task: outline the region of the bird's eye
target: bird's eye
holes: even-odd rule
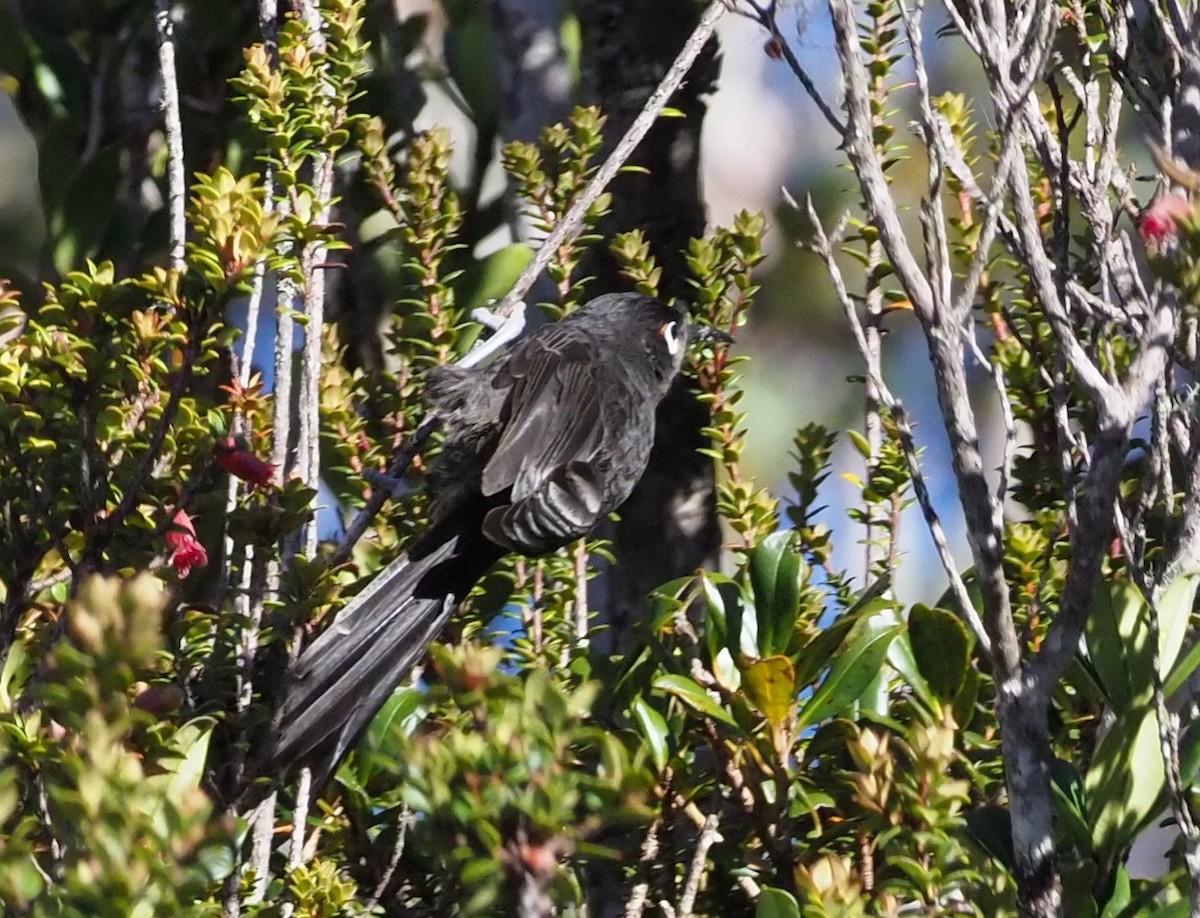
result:
[[[680,345],[679,339],[675,333],[677,322],[673,321],[662,326],[660,333],[666,344],[669,354],[674,355],[678,352]]]

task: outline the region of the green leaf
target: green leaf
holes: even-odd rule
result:
[[[968,828],[978,844],[1000,863],[1011,872],[1015,867],[1015,855],[1012,843],[1012,830],[1010,813],[1006,807],[996,804],[988,804],[965,813],[965,820]]]
[[[1191,674],[1184,675],[1174,669],[1185,639],[1200,580],[1195,573],[1178,576],[1166,589],[1157,603],[1160,636],[1159,651],[1159,672],[1165,683],[1178,681],[1177,689]],[[1171,694],[1173,690],[1165,692]]]
[[[1051,762],[1051,789],[1055,805],[1055,815],[1059,825],[1064,828],[1077,848],[1082,852],[1090,854],[1092,841],[1090,827],[1087,820],[1087,807],[1083,781],[1077,769],[1070,763],[1054,758]]]
[[[669,758],[669,728],[664,718],[640,695],[634,698],[631,707],[631,712],[640,733],[647,741],[652,759],[658,772],[663,772]]]
[[[407,726],[405,722],[417,712],[425,699],[424,693],[412,686],[403,686],[395,690],[384,703],[370,723],[364,737],[364,741],[372,751],[387,754],[396,747],[391,738],[394,730],[405,731]]]
[[[527,245],[520,242],[503,247],[471,265],[455,280],[454,285],[457,301],[470,306],[482,305],[492,299],[502,297],[513,285],[533,256],[533,250]]]
[[[934,711],[936,702],[932,691],[921,672],[914,653],[908,630],[899,633],[888,649],[887,662],[913,691],[916,698],[930,712]]]
[[[952,702],[959,693],[969,665],[970,641],[966,628],[957,616],[945,610],[917,604],[910,609],[908,619],[908,634],[916,662],[929,687],[942,701]]]
[[[19,640],[12,643],[0,669],[0,713],[9,713],[13,711],[15,706],[15,695],[19,694],[19,686],[17,692],[12,691],[13,684],[18,678],[23,679],[26,675],[26,662],[28,658],[24,642]]]
[[[801,914],[796,899],[787,891],[771,887],[764,887],[761,891],[755,905],[755,918],[800,918]]]
[[[1100,913],[1099,918],[1117,918],[1131,902],[1131,887],[1129,873],[1123,864],[1117,864],[1113,892]]]
[[[653,688],[672,694],[699,713],[736,728],[738,725],[730,713],[722,707],[699,685],[687,676],[675,674],[657,676],[652,684]]]
[[[715,661],[723,647],[735,658],[742,654],[758,656],[758,647],[753,616],[746,616],[747,599],[740,585],[731,578],[717,573],[702,571],[700,578],[706,599],[707,615],[705,637],[710,656]]]
[[[99,151],[81,167],[70,183],[70,191],[64,196],[61,210],[53,215],[51,222],[51,238],[56,239],[53,256],[55,266],[63,275],[72,270],[85,258],[92,256],[98,247],[112,219],[116,200],[113,190],[119,184],[122,149],[115,143]]]
[[[1157,810],[1158,799],[1165,782],[1156,715],[1152,706],[1148,704],[1133,710],[1120,713],[1114,725],[1098,743],[1085,777],[1088,811],[1094,849],[1100,852],[1116,852],[1128,846]]]
[[[150,799],[142,798],[141,806],[160,834],[167,838],[171,833],[171,820],[168,808],[180,805],[200,786],[207,757],[209,743],[216,720],[210,717],[199,717],[183,725],[175,734],[169,745],[176,756],[164,758],[161,762],[162,772],[144,779],[144,784],[156,791]]]
[[[799,537],[796,532],[790,530],[771,534],[761,541],[751,553],[749,564],[750,577],[755,601],[758,630],[758,656],[766,657],[787,652],[794,633],[798,614],[800,592],[807,577],[807,571],[799,547]]]
[[[838,655],[834,659],[829,673],[808,701],[802,704],[796,728],[797,732],[841,713],[858,700],[871,684],[883,662],[893,639],[903,630],[890,612],[881,612],[856,622]]]
[[[1200,665],[1200,643],[1196,643],[1191,646],[1186,654],[1178,660],[1176,664],[1170,671],[1164,682],[1164,696],[1169,698],[1184,686]]]
[[[741,667],[745,694],[751,702],[764,716],[772,728],[777,728],[788,716],[796,698],[795,673],[791,660],[781,654],[762,659],[750,661]]]
[[[1147,604],[1137,587],[1126,581],[1103,583],[1098,590],[1094,607],[1086,622],[1085,633],[1088,656],[1105,695],[1118,714],[1145,705],[1152,691],[1152,652],[1147,616]],[[1192,577],[1180,577],[1172,584],[1159,605],[1160,655],[1164,671],[1174,664],[1182,640],[1181,617],[1185,626],[1195,589]]]

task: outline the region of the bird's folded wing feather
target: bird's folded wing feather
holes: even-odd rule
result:
[[[604,366],[596,364],[589,347],[572,336],[543,336],[547,339],[515,356],[506,369],[512,380],[504,432],[482,475],[482,492],[489,497],[511,488],[514,504],[528,497],[569,466],[581,469],[591,464],[604,438],[601,399],[614,395],[606,390]]]

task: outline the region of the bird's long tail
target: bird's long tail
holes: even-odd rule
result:
[[[265,768],[273,771],[304,763],[313,768],[314,782],[331,774],[358,736],[446,624],[455,606],[504,551],[481,536],[482,513],[459,514],[435,524],[406,552],[384,569],[338,616],[334,623],[306,649],[289,673],[276,730],[265,756]]]

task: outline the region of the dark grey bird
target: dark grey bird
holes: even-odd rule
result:
[[[583,537],[626,500],[645,470],[655,438],[655,411],[680,371],[689,339],[714,330],[690,326],[685,309],[637,293],[601,295],[560,321],[544,325],[517,343],[508,354],[479,369],[440,368],[429,373],[424,398],[440,418],[445,435],[443,450],[428,474],[432,503],[431,527],[371,582],[305,651],[290,672],[266,761],[268,769],[308,763],[317,778],[327,776],[447,622],[455,606],[494,563],[510,551],[536,557]]]

